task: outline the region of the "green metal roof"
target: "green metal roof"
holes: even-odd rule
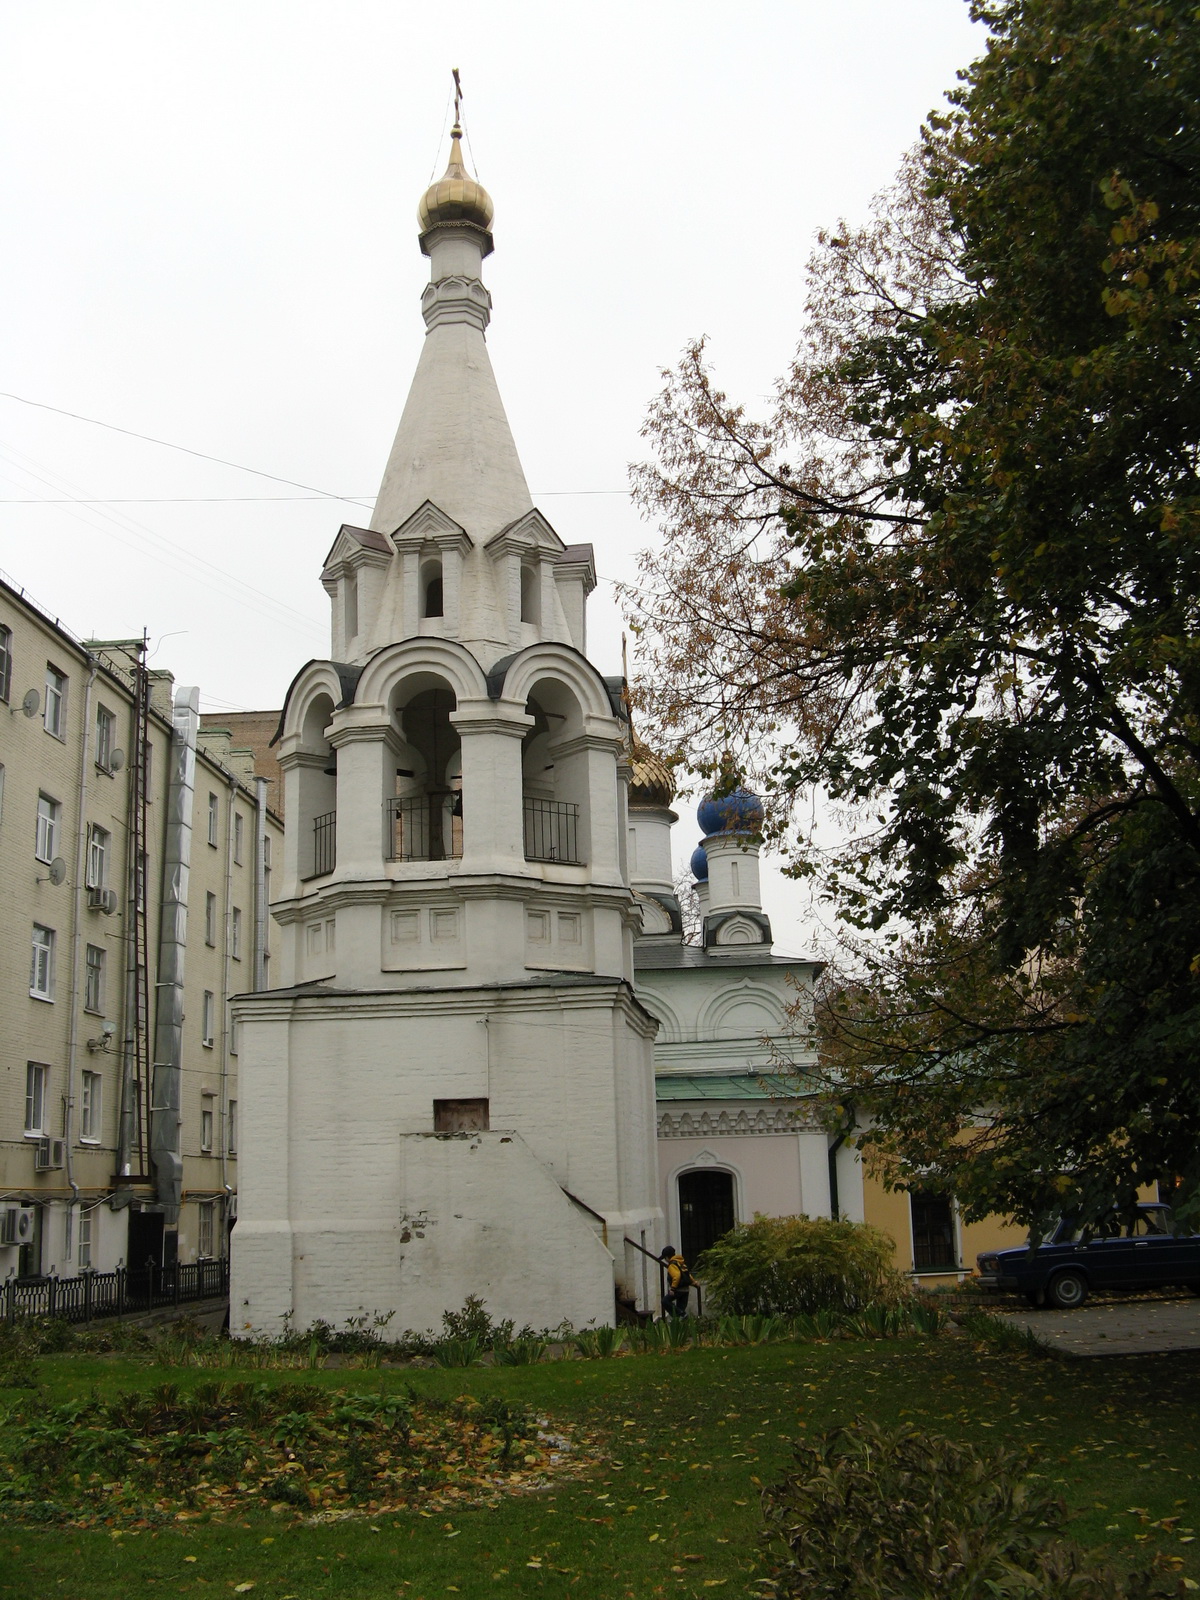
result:
[[[656,1097],[657,1101],[706,1100],[710,1099],[727,1100],[798,1098],[802,1093],[795,1080],[772,1074],[712,1074],[690,1075],[671,1073],[656,1075]]]

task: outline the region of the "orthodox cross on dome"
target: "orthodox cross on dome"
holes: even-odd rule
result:
[[[461,137],[461,112],[462,90],[460,71],[455,66],[452,70],[454,86],[454,107],[455,111],[452,137]]]

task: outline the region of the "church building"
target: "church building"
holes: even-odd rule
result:
[[[491,197],[465,170],[456,122],[447,172],[421,199],[418,240],[432,270],[420,303],[427,333],[369,527],[341,527],[320,576],[333,610],[330,658],[304,664],[288,689],[277,740],[288,828],[271,910],[281,929],[282,985],[238,1001],[243,1158],[232,1264],[231,1331],[258,1336],[355,1315],[393,1313],[396,1327],[428,1328],[476,1293],[496,1317],[539,1326],[612,1322],[616,1293],[644,1304],[657,1297],[657,1274],[643,1265],[664,1240],[657,1191],[652,1045],[658,1024],[634,991],[634,946],[641,920],[627,861],[628,736],[620,679],[606,680],[586,658],[586,601],[597,580],[590,545],[566,545],[531,500],[484,342],[492,308],[482,264],[493,248]]]

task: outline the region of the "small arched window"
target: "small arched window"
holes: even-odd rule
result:
[[[423,565],[421,571],[422,616],[428,618],[444,616],[443,579],[442,565],[440,560],[430,560]]]
[[[540,620],[540,576],[537,566],[523,564],[521,570],[521,621],[525,623],[538,624]]]

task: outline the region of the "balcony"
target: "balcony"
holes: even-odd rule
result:
[[[312,876],[318,876],[332,872],[336,863],[336,812],[329,812],[316,817],[313,825],[314,835]]]
[[[388,860],[403,862],[452,860],[462,856],[462,797],[450,790],[438,795],[386,800],[384,804],[385,822],[385,855]]]
[[[579,850],[579,806],[525,795],[523,802],[524,858],[531,861],[581,865]]]

